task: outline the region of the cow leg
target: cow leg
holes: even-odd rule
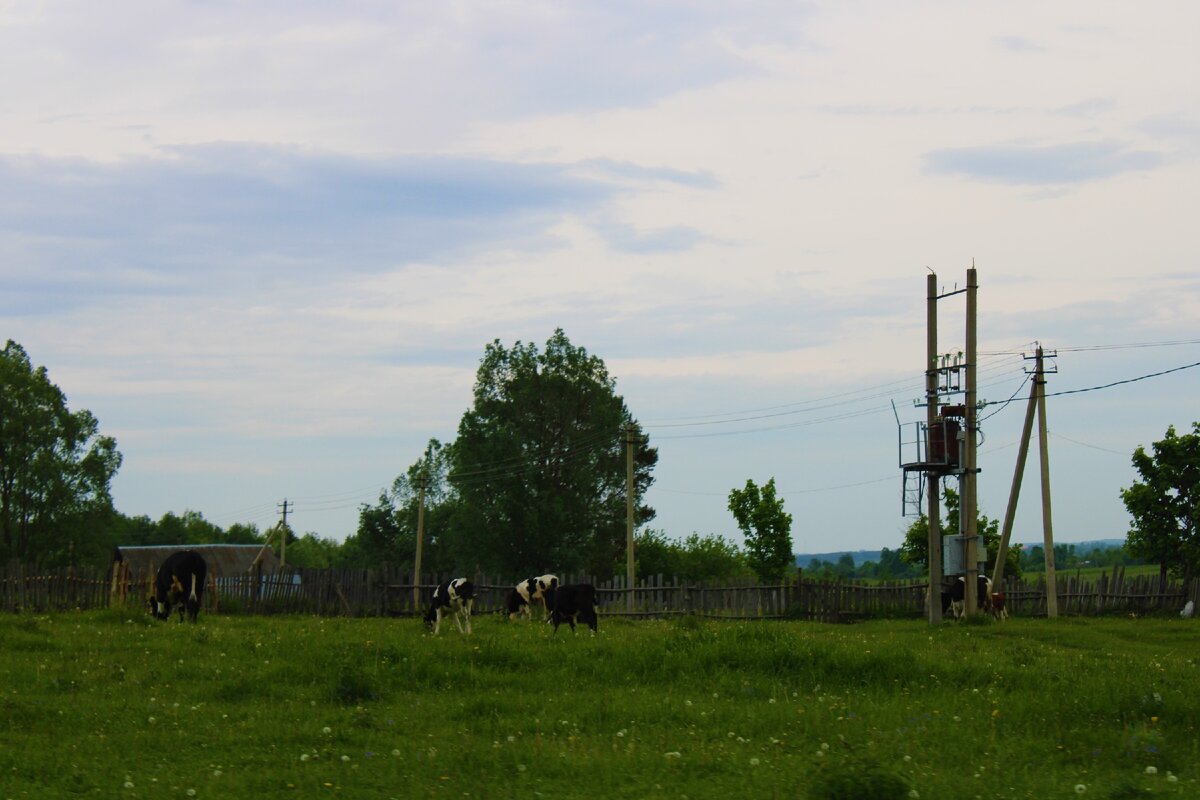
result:
[[[592,635],[595,636],[598,626],[598,618],[595,609],[594,608],[583,611],[580,615],[581,620],[585,622],[588,626]]]
[[[440,624],[443,614],[443,609],[439,607],[436,610],[432,633],[435,637],[438,633],[440,628]]]

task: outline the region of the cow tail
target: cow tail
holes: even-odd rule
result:
[[[194,571],[191,576],[191,588],[189,596],[189,601],[197,601],[197,596],[196,585],[197,577]]]

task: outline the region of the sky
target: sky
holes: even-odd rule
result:
[[[456,2],[141,0],[117,3],[0,1],[0,338],[17,340],[77,409],[90,409],[125,458],[111,488],[117,509],[130,516],[196,511],[217,524],[273,525],[286,498],[293,528],[339,541],[356,530],[359,509],[420,458],[430,438],[453,441],[486,343],[546,342],[560,326],[573,343],[604,359],[628,407],[658,449],[650,525],[676,539],[698,532],[742,541],[726,502],[730,489],[775,478],[799,553],[899,547],[904,535],[901,433],[922,417],[927,273],[950,294],[977,268],[981,400],[980,511],[1002,519],[1013,476],[1035,342],[1056,353],[1047,406],[1054,539],[1062,543],[1124,536],[1130,524],[1119,494],[1135,480],[1131,452],[1199,419],[1200,358],[1200,275],[1194,254],[1200,145],[1196,3],[731,2]],[[1023,482],[1013,539],[1042,539],[1036,447]],[[939,350],[964,349],[965,309],[961,293],[939,301]]]

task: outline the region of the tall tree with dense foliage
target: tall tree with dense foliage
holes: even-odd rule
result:
[[[1200,574],[1200,422],[1193,422],[1191,434],[1178,435],[1173,425],[1168,428],[1165,438],[1152,444],[1152,454],[1139,445],[1131,458],[1141,480],[1121,492],[1122,499],[1133,520],[1133,525],[1127,536],[1126,547],[1131,554],[1161,564],[1161,570],[1189,579]]]
[[[774,579],[783,577],[794,564],[791,535],[792,516],[783,510],[783,500],[777,497],[774,477],[762,487],[758,487],[752,480],[747,480],[744,489],[734,489],[730,492],[728,506],[744,536],[748,564],[763,579]]]
[[[652,519],[655,511],[640,501],[651,482],[658,451],[648,446],[601,359],[572,344],[559,328],[540,351],[536,344],[517,342],[510,349],[497,340],[486,346],[476,377],[473,406],[462,417],[451,453],[450,483],[458,496],[452,532],[460,553],[469,548],[481,566],[515,576],[552,570],[567,572],[585,569],[599,575],[609,576],[624,558],[626,529],[626,426],[633,425],[635,526]]]
[[[905,540],[899,549],[900,558],[907,563],[921,566],[927,573],[928,567],[928,516],[922,515],[906,529]],[[989,519],[986,515],[977,514],[977,532],[983,539],[986,550],[985,570],[988,575],[993,574],[1000,543],[999,520]],[[943,501],[948,516],[941,526],[942,535],[950,535],[959,533],[960,498],[957,491],[948,487],[943,487]],[[1005,577],[1018,580],[1022,574],[1021,546],[1011,544],[1006,556]],[[947,561],[943,557],[943,566]]]
[[[122,461],[113,438],[99,435],[99,423],[88,410],[69,411],[64,393],[49,380],[45,367],[34,368],[24,349],[10,339],[0,353],[0,559],[14,558],[40,564],[65,563],[75,541],[88,536],[94,526],[106,521],[113,514],[110,483]]]

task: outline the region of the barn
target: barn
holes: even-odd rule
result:
[[[180,544],[176,545],[119,546],[114,549],[112,571],[113,604],[142,603],[149,594],[149,589],[158,568],[170,554],[183,550],[193,550],[204,558],[208,568],[204,606],[212,611],[218,595],[217,589],[224,579],[239,578],[253,574],[264,576],[274,575],[281,564],[272,549],[261,544]]]

